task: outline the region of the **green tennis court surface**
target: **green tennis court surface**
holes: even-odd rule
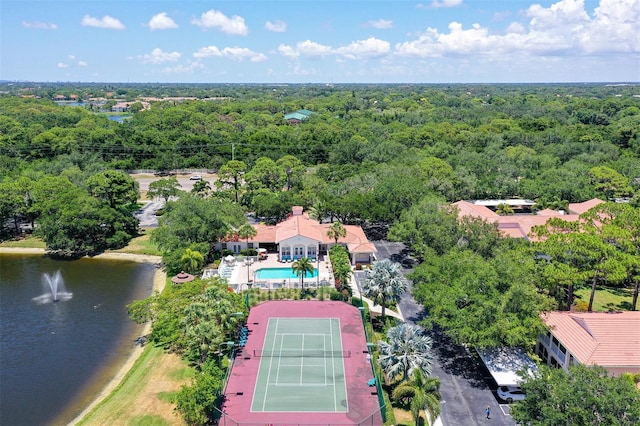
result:
[[[339,413],[348,411],[344,363],[344,358],[352,355],[347,351],[342,351],[340,320],[336,318],[285,318],[271,317],[268,323],[263,349],[252,354],[260,357],[260,364],[251,408],[251,412],[332,412]]]

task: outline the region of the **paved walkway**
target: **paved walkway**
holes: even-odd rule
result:
[[[360,298],[368,305],[370,313],[373,314],[381,315],[382,309],[382,305],[377,305],[370,299],[363,296],[361,292],[362,282],[364,278],[364,271],[354,271],[350,280],[350,287],[351,287],[353,296]],[[404,321],[404,318],[402,314],[398,309],[398,311],[387,308],[385,310],[385,315],[397,318],[402,321]]]

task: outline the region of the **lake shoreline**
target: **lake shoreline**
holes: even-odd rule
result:
[[[126,358],[116,374],[96,396],[88,406],[84,409],[67,424],[74,425],[79,422],[117,388],[130,370],[145,348],[137,344]],[[157,269],[154,275],[152,293],[161,292],[164,288],[167,277],[166,272],[159,267],[161,260],[160,256],[113,252],[98,255],[90,258],[110,260],[127,260],[140,263],[150,263],[158,265]],[[39,248],[28,248],[0,247],[0,254],[4,253],[9,254],[46,254],[45,249]],[[146,323],[143,328],[142,335],[146,335],[150,333],[151,329],[151,323]]]

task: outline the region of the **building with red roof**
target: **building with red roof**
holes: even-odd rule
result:
[[[583,312],[555,311],[544,314],[543,318],[550,329],[546,335],[541,336],[536,345],[536,353],[541,359],[543,363],[565,369],[574,364],[599,365],[607,369],[611,374],[618,375],[626,372],[640,373],[640,311],[610,312]]]
[[[301,206],[293,206],[291,215],[285,220],[275,225],[258,224],[254,226],[258,234],[247,241],[237,237],[221,244],[221,249],[229,249],[237,253],[248,248],[264,248],[271,252],[277,252],[280,260],[285,262],[292,261],[305,257],[316,260],[320,254],[325,254],[332,245],[336,244],[334,239],[329,238],[328,233],[331,223],[321,223],[309,217]],[[360,263],[365,264],[371,263],[375,258],[376,249],[373,243],[369,242],[361,227],[353,225],[343,225],[347,234],[338,240],[338,244],[342,244],[348,249],[352,264]]]
[[[459,217],[469,216],[483,219],[490,223],[496,223],[503,235],[514,238],[524,238],[531,239],[530,233],[533,227],[543,225],[551,218],[558,217],[566,221],[574,222],[579,220],[579,215],[605,201],[596,198],[580,203],[569,203],[568,212],[546,209],[539,211],[534,214],[527,214],[499,215],[488,207],[503,204],[530,207],[532,205],[524,203],[525,200],[497,200],[459,201],[451,204],[457,208]]]

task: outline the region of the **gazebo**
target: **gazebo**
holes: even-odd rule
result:
[[[187,273],[183,271],[182,271],[170,279],[174,284],[178,284],[193,281],[195,278],[195,276]]]

